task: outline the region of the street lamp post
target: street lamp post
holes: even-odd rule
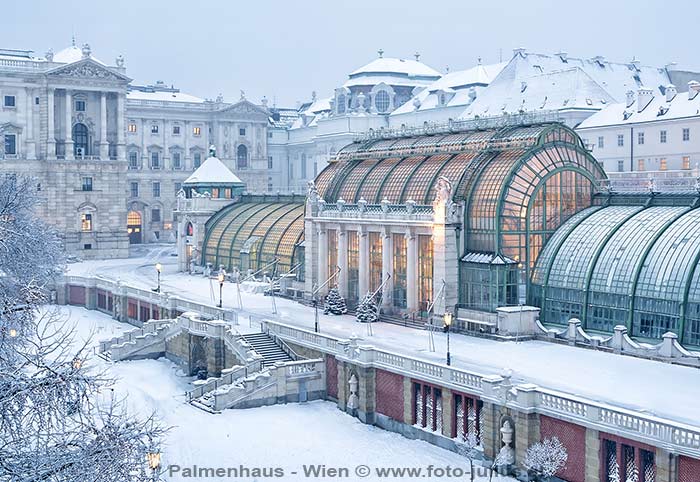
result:
[[[444,317],[444,330],[447,335],[447,347],[446,362],[449,367],[451,365],[450,342],[450,329],[452,322],[453,316],[451,312],[445,312]]]
[[[161,284],[160,280],[161,276],[162,266],[159,262],[155,266],[155,268],[157,272],[157,286],[156,290],[159,294],[161,291]]]
[[[220,288],[220,297],[218,305],[219,308],[222,308],[222,297],[223,287],[225,279],[225,272],[221,269],[218,274],[218,280]]]

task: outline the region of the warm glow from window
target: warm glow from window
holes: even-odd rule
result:
[[[136,124],[132,123],[131,122],[128,126],[128,132],[132,133],[136,133],[137,129]]]
[[[690,169],[690,157],[688,156],[684,156],[682,159],[682,169],[686,169],[684,170]]]
[[[88,232],[92,231],[92,215],[89,213],[85,213],[81,215],[81,230],[84,232]]]
[[[667,159],[663,158],[660,162],[660,170],[664,171],[667,170]]]
[[[193,135],[198,136],[202,135],[201,134],[201,128],[199,127],[194,127],[193,130]]]
[[[644,171],[645,169],[645,163],[644,159],[638,159],[637,163],[637,167],[638,171]]]

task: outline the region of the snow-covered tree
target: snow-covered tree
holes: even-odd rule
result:
[[[141,420],[128,416],[122,403],[112,395],[107,377],[90,369],[86,362],[90,351],[86,342],[79,344],[71,337],[71,327],[52,310],[43,305],[47,297],[46,285],[60,269],[63,259],[59,238],[55,232],[34,217],[33,209],[38,201],[34,181],[6,176],[0,182],[0,481],[27,482],[31,481],[68,482],[122,481],[137,482],[148,480],[152,473],[146,462],[147,453],[158,453],[163,430],[151,417]]]
[[[341,295],[336,287],[330,289],[325,299],[324,308],[324,314],[329,314],[339,315],[347,313],[347,307],[345,299]]]
[[[567,450],[557,437],[552,437],[536,443],[530,446],[527,450],[522,464],[544,480],[549,480],[550,477],[554,475],[565,466],[568,456]]]
[[[477,436],[471,432],[461,437],[460,441],[456,443],[458,453],[468,459],[470,467],[470,479],[472,482],[475,480],[474,467],[474,460],[480,453],[479,449],[480,445]]]
[[[358,306],[356,312],[356,319],[358,322],[369,323],[376,322],[379,317],[379,310],[376,301],[373,296],[369,292],[367,294]]]

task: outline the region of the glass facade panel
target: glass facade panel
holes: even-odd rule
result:
[[[385,178],[401,160],[400,158],[383,159],[376,167],[371,170],[363,180],[355,199],[363,198],[370,203],[377,203],[382,200],[376,200],[377,196]]]
[[[346,231],[347,241],[347,300],[349,301],[358,300],[359,294],[359,235],[357,231]]]
[[[338,262],[338,232],[333,229],[327,230],[328,254],[328,270],[327,277],[329,278],[335,274],[337,270]],[[331,287],[337,285],[337,280],[329,282]]]
[[[373,294],[381,286],[382,280],[382,265],[383,261],[382,242],[382,234],[377,232],[371,232],[368,234],[369,254],[369,289]]]
[[[431,235],[418,235],[418,275],[419,279],[418,286],[418,295],[419,311],[426,312],[430,304],[433,300],[433,244]]]
[[[430,157],[411,173],[407,181],[399,202],[404,203],[410,199],[419,203],[424,203],[427,196],[432,181],[435,177],[437,173],[451,156],[442,154]]]
[[[405,234],[395,234],[392,235],[393,255],[393,303],[396,308],[406,308],[407,304],[407,246]]]
[[[411,175],[425,158],[423,157],[410,157],[402,160],[391,172],[385,179],[381,188],[374,199],[374,203],[378,203],[386,198],[390,203],[398,203],[402,192]]]

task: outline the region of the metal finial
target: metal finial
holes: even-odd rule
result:
[[[416,61],[419,61],[420,59],[420,53],[416,51],[414,55]]]
[[[379,57],[379,58],[383,58],[384,50],[380,48],[378,51]]]

